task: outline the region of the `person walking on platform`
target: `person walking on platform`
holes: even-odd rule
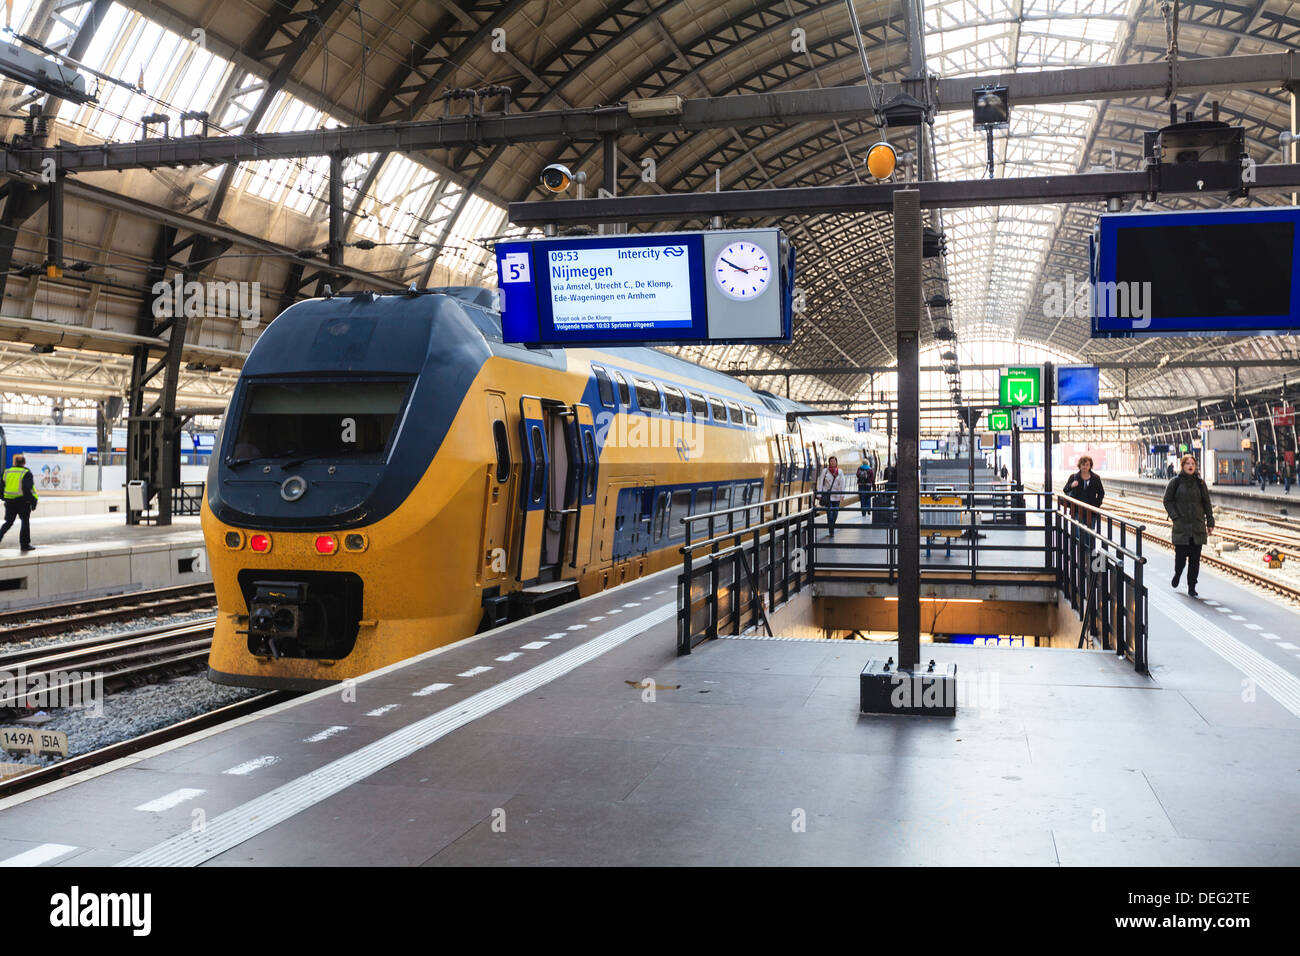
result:
[[[1079,458],[1077,463],[1078,471],[1069,477],[1064,487],[1063,495],[1100,509],[1105,493],[1100,476],[1092,471],[1093,461],[1090,456],[1084,455]],[[1100,527],[1100,516],[1093,512],[1083,508],[1073,507],[1075,520],[1094,530]]]
[[[865,518],[872,501],[871,489],[874,483],[874,474],[872,469],[865,459],[860,464],[856,473],[857,487],[861,513]]]
[[[19,540],[21,551],[26,552],[34,550],[30,540],[30,514],[35,509],[38,498],[34,486],[34,478],[31,471],[26,467],[25,455],[14,455],[12,467],[5,470],[3,477],[4,522],[0,529],[0,541],[16,521],[20,521]]]
[[[1282,466],[1282,473],[1284,489],[1284,493],[1288,494],[1294,477],[1294,465],[1290,463],[1284,463]]]
[[[835,526],[840,505],[840,499],[845,489],[846,476],[841,471],[838,466],[838,460],[836,456],[831,456],[819,479],[817,489],[821,506],[826,510],[829,526],[829,537],[835,537]]]
[[[1175,565],[1172,586],[1177,588],[1185,565],[1187,570],[1188,595],[1194,598],[1198,597],[1196,586],[1199,574],[1201,549],[1215,526],[1210,496],[1205,482],[1197,472],[1196,458],[1189,454],[1182,457],[1180,473],[1170,481],[1164,495],[1164,507],[1173,524],[1172,540],[1175,547]]]
[[[1009,472],[1007,466],[1004,464],[1001,468],[1000,475],[1001,480],[1004,481],[1008,480]]]

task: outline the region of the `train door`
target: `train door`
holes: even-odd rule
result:
[[[480,545],[479,584],[489,586],[502,583],[508,575],[507,550],[509,538],[509,483],[512,471],[512,460],[504,394],[497,392],[489,392],[485,395],[494,451],[494,461],[486,468],[482,527]]]
[[[786,447],[786,457],[790,464],[787,470],[785,485],[780,492],[781,496],[787,497],[793,493],[794,483],[797,479],[798,463],[794,445],[789,434],[781,436]]]
[[[578,483],[577,508],[571,564],[577,570],[589,564],[591,544],[595,531],[596,500],[599,472],[599,463],[595,440],[594,420],[591,408],[584,404],[575,404],[577,437],[581,467]]]
[[[532,397],[524,397],[520,399],[521,415],[520,428],[522,467],[520,482],[519,504],[521,516],[521,530],[518,578],[522,581],[529,581],[539,577],[547,512],[548,479],[550,470],[550,457],[547,440],[547,426],[541,401]]]
[[[774,466],[774,473],[772,498],[780,498],[781,490],[787,479],[788,468],[792,467],[792,463],[787,463],[786,448],[780,434],[770,436],[771,452],[770,457]]]
[[[550,456],[547,478],[547,501],[542,546],[541,569],[543,573],[556,571],[563,558],[567,541],[572,531],[572,520],[576,515],[575,453],[577,449],[574,434],[573,413],[569,408],[547,401],[542,401]]]

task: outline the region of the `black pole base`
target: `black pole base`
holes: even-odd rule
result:
[[[866,714],[885,714],[919,716],[952,717],[956,715],[957,701],[956,665],[951,663],[943,664],[931,660],[910,670],[898,668],[892,657],[885,661],[874,659],[869,661],[860,674],[860,712]]]

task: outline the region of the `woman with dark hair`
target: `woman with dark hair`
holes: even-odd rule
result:
[[[1197,598],[1196,584],[1199,574],[1201,549],[1215,526],[1210,498],[1206,484],[1197,471],[1196,457],[1187,453],[1180,461],[1180,473],[1169,482],[1164,497],[1164,506],[1173,524],[1172,540],[1175,547],[1175,568],[1171,586],[1177,588],[1185,565],[1187,570],[1188,595]]]
[[[1093,472],[1093,459],[1087,455],[1082,455],[1077,462],[1078,470],[1067,480],[1063,491],[1064,495],[1097,508],[1101,507],[1105,493],[1100,476]],[[1095,512],[1082,508],[1073,508],[1075,520],[1093,529],[1100,528],[1100,518]]]

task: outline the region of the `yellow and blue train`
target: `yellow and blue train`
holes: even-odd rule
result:
[[[809,409],[768,393],[752,391],[735,378],[649,348],[530,349],[502,343],[501,324],[488,289],[457,287],[418,293],[338,295],[294,304],[269,325],[247,357],[210,469],[202,520],[219,607],[208,675],[216,682],[302,690],[352,677],[472,635],[481,629],[663,569],[680,560],[682,517],[808,490],[831,454],[850,475],[864,456],[877,464],[886,451],[875,434],[855,434],[842,419],[806,418],[788,427],[787,412]]]

